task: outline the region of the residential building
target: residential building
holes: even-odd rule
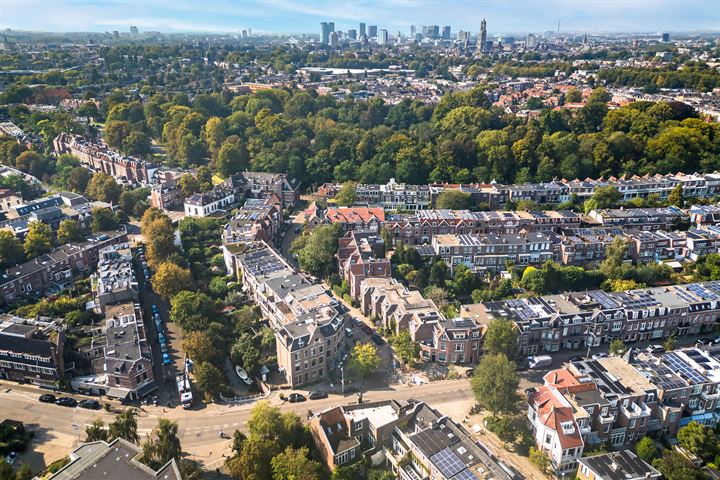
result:
[[[0,188],[0,212],[8,212],[20,205],[24,203],[23,199],[21,194],[5,188]]]
[[[158,168],[153,164],[134,157],[126,156],[112,149],[104,143],[93,141],[82,136],[66,133],[62,133],[53,140],[54,151],[59,154],[68,153],[78,158],[85,167],[97,172],[103,172],[115,178],[118,182],[145,185],[150,184],[154,171]]]
[[[296,272],[282,257],[265,242],[255,242],[248,244],[223,245],[228,271],[237,275],[275,332],[277,359],[280,370],[291,387],[328,378],[331,372],[337,371],[345,347],[344,336],[345,317],[338,312],[336,300],[319,284],[311,282]]]
[[[223,243],[249,242],[262,240],[270,244],[274,243],[279,238],[281,226],[283,222],[282,207],[279,201],[275,204],[270,204],[271,200],[278,197],[274,196],[266,200],[256,199],[250,199],[245,202],[244,206],[237,210],[230,221],[223,227]]]
[[[184,197],[181,190],[178,186],[176,181],[172,180],[171,181],[163,182],[158,184],[154,184],[151,189],[150,202],[151,206],[163,210],[174,210],[182,206],[184,202]]]
[[[49,477],[50,480],[94,480],[100,478],[109,479],[158,480],[182,480],[177,461],[173,458],[156,470],[149,467],[141,461],[143,453],[142,447],[131,443],[122,438],[118,438],[109,443],[102,441],[93,442],[82,444],[70,453],[70,462]]]
[[[221,186],[215,186],[212,190],[202,193],[196,193],[185,199],[183,205],[186,216],[197,217],[207,217],[221,212],[225,212],[230,205],[234,204],[236,200],[235,193],[231,190],[226,189]]]
[[[673,230],[680,224],[688,221],[689,217],[686,213],[675,207],[668,207],[664,208],[652,208],[610,209],[592,210],[587,216],[602,226],[630,228],[640,230]]]
[[[305,212],[306,225],[310,229],[322,224],[340,224],[342,233],[351,230],[361,230],[379,233],[382,226],[385,221],[385,213],[383,209],[378,207],[374,208],[362,207],[332,207],[322,212],[316,204],[312,204]]]
[[[100,311],[104,311],[105,305],[127,301],[137,302],[139,289],[135,276],[132,261],[132,255],[129,243],[120,243],[103,248],[99,252],[99,260],[96,272],[93,276],[93,289],[95,296],[95,305]]]
[[[274,194],[278,196],[282,201],[283,208],[293,207],[300,200],[300,181],[290,178],[284,173],[248,172],[237,174],[241,177],[245,195],[250,198],[267,198]]]
[[[7,314],[0,314],[0,379],[27,382],[40,386],[49,387],[57,387],[59,381],[65,377],[66,367],[63,356],[66,333],[62,324],[51,319],[46,318],[26,319]]]
[[[106,344],[102,360],[107,390],[103,393],[111,398],[137,400],[146,396],[158,388],[154,381],[152,352],[148,342],[140,304],[132,301],[105,306],[105,312],[106,332],[105,330]]]
[[[662,474],[649,464],[641,459],[630,450],[625,449],[619,451],[586,457],[582,458],[578,460],[578,470],[575,477],[580,480],[659,480]]]
[[[127,242],[127,235],[124,228],[113,232],[98,233],[81,242],[63,245],[46,254],[14,267],[9,268],[0,273],[0,304],[11,305],[18,297],[27,296],[37,296],[60,290],[69,285],[80,275],[91,272],[99,260],[99,251],[104,248],[115,244]]]
[[[337,254],[338,264],[338,273],[348,284],[350,297],[357,302],[360,296],[360,287],[363,280],[372,277],[391,277],[391,261],[385,257],[385,246],[381,237],[376,232],[358,231],[348,231],[345,236],[340,238],[339,242],[340,246]]]

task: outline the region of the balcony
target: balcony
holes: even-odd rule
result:
[[[701,398],[706,402],[714,400],[720,399],[720,389],[718,389],[713,392],[711,392],[703,391],[701,394]]]
[[[613,423],[615,419],[614,416],[609,413],[608,414],[602,415],[598,417],[601,424],[604,424]]]
[[[628,407],[622,406],[621,410],[624,416],[629,419],[632,418],[639,418],[652,415],[651,409],[644,403],[640,402],[639,404],[635,403],[630,404]]]

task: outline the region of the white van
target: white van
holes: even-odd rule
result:
[[[537,355],[528,357],[528,367],[531,369],[535,369],[547,367],[551,365],[552,361],[552,357],[548,355]]]

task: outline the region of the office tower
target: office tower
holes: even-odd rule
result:
[[[477,48],[481,53],[485,51],[487,47],[487,34],[486,21],[484,18],[481,22],[480,36],[479,34]]]
[[[377,34],[378,30],[376,25],[370,25],[368,28],[368,37],[377,37]]]
[[[381,29],[380,32],[379,37],[379,41],[380,45],[387,45],[388,43],[388,31],[385,29]]]
[[[668,42],[670,41],[670,37],[669,33],[663,33],[662,36],[662,41],[664,42]]]
[[[357,38],[357,31],[354,29],[349,29],[347,33],[348,38],[352,40],[356,40]]]
[[[329,27],[330,31],[331,32],[335,32],[335,27],[334,22],[328,22]]]
[[[245,39],[246,37],[247,39],[248,33],[246,29],[242,29],[244,30],[241,30],[241,38]]]
[[[328,44],[331,31],[330,27],[330,23],[326,22],[321,22],[321,42],[324,44]]]
[[[415,36],[415,41],[418,43],[422,43],[422,34],[420,33],[416,33]]]
[[[330,45],[333,47],[338,47],[339,40],[338,33],[333,31],[334,32],[330,32]]]
[[[120,36],[119,32],[116,30],[115,30],[112,32],[113,38],[118,39]]]
[[[534,34],[528,34],[526,40],[526,45],[525,45],[527,49],[534,49],[537,45],[537,43],[536,38]]]
[[[415,37],[416,33],[416,27],[415,25],[411,25],[410,28],[410,35],[413,39]]]
[[[366,24],[364,23],[360,23],[359,26],[359,33],[360,37],[362,37],[366,35]]]
[[[248,28],[247,30],[248,36],[252,36],[252,32],[251,28]]]
[[[450,39],[451,35],[451,27],[449,26],[444,26],[442,32],[442,38],[448,40]]]
[[[137,27],[135,26],[131,26],[130,29],[130,33],[131,37],[137,37],[139,36],[139,32]]]
[[[438,25],[433,25],[429,27],[429,34],[431,38],[436,39],[440,37],[440,30]]]

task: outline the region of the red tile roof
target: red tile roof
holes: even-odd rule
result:
[[[372,208],[362,207],[340,207],[336,208],[327,208],[326,217],[331,223],[354,223],[359,222],[366,224],[374,218],[381,222],[385,222],[385,213],[383,208],[379,207]]]
[[[565,449],[583,446],[583,441],[573,415],[572,409],[562,397],[562,396],[555,388],[549,387],[542,387],[529,397],[529,401],[537,413],[538,419],[545,426],[557,432],[558,438],[563,449]],[[568,433],[563,429],[562,424],[572,422],[572,433]]]

